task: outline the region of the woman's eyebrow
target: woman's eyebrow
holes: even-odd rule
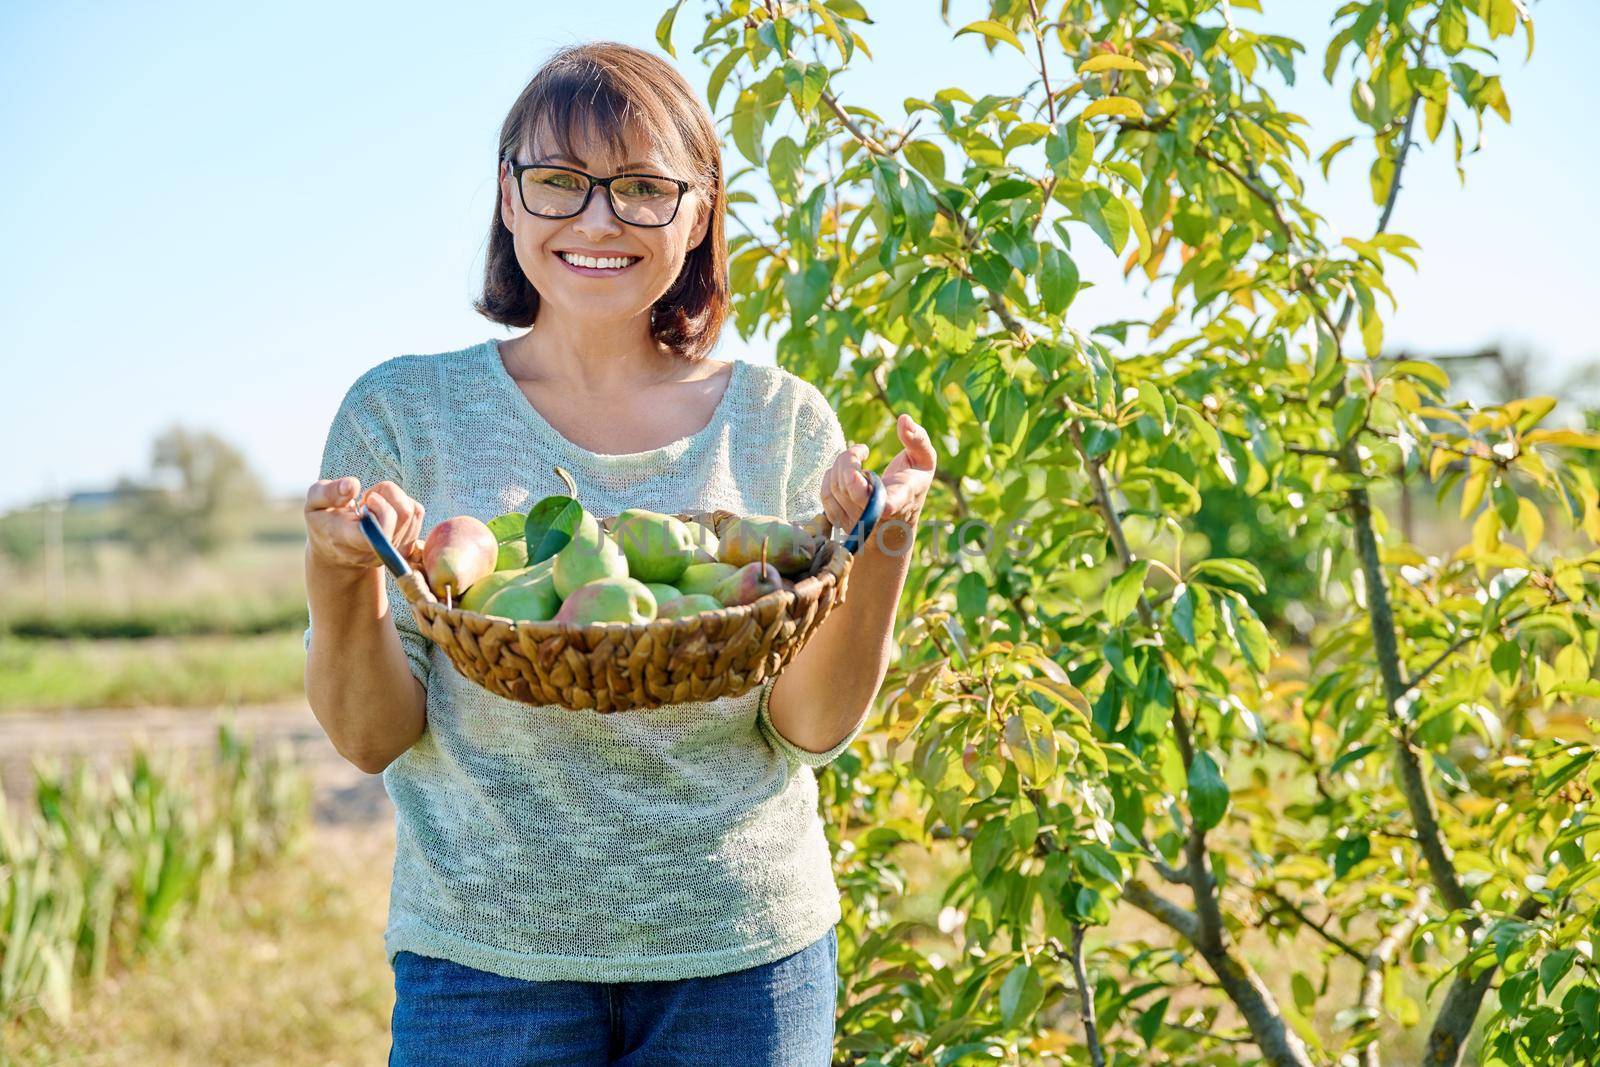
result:
[[[580,167],[586,166],[583,162],[572,157],[561,154],[555,154],[543,157],[534,162],[545,162],[564,161]],[[658,168],[662,165],[655,161],[631,161],[622,165],[621,169],[625,171],[631,168],[642,167],[654,167]]]

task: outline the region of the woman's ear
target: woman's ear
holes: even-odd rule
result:
[[[710,216],[710,205],[704,198],[697,196],[696,220],[686,247],[691,251],[700,246],[708,231]]]
[[[498,164],[497,174],[498,204],[502,223],[508,231],[514,232],[513,222],[515,215],[514,205],[511,198],[513,193],[512,183],[506,181],[510,165],[503,160]]]

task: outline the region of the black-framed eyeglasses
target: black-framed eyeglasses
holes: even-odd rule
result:
[[[613,212],[621,221],[635,226],[658,227],[670,224],[674,219],[684,193],[691,185],[688,181],[645,172],[628,172],[601,178],[576,168],[553,164],[520,164],[503,159],[518,187],[524,209],[533,215],[554,219],[574,217],[584,211],[596,186],[604,186]]]

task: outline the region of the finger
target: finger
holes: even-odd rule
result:
[[[377,523],[381,531],[393,542],[399,520],[399,516],[394,505],[375,488],[369,491],[363,501],[367,509]]]
[[[413,502],[400,511],[400,520],[394,541],[397,550],[403,555],[407,555],[420,533],[422,518],[422,510],[420,505]]]
[[[411,497],[394,482],[385,480],[376,483],[368,489],[367,496],[380,496],[390,504],[398,517],[403,517],[415,503]]]
[[[870,495],[870,482],[863,471],[858,468],[846,472],[842,477],[838,493],[858,515],[865,507]]]
[[[360,487],[359,479],[351,477],[319,480],[308,487],[304,510],[308,512],[322,509],[343,507],[356,497]]]
[[[897,431],[911,465],[920,470],[931,471],[935,469],[936,457],[930,437],[925,429],[908,414],[899,415]]]
[[[834,528],[848,530],[853,521],[840,500],[835,496],[830,496],[824,499],[824,512]]]

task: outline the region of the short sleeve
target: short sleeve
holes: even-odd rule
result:
[[[398,442],[394,420],[370,372],[358,379],[345,395],[329,428],[318,479],[352,476],[359,478],[362,492],[381,481],[392,481],[409,492],[412,488],[400,469]],[[430,673],[429,643],[417,626],[409,604],[388,571],[384,570],[389,611],[414,676],[426,687]],[[304,645],[309,651],[312,629],[309,625],[304,632]]]
[[[817,752],[799,747],[781,735],[771,721],[769,706],[770,693],[775,679],[769,679],[760,686],[757,713],[758,727],[764,736],[793,763],[820,769],[833,761],[847,749],[863,731],[868,716],[864,716],[862,720],[849,735],[832,748],[824,752]]]
[[[846,447],[846,441],[838,417],[820,390],[808,383],[800,381],[800,401],[796,411],[788,477],[785,484],[785,518],[793,522],[806,522],[822,511],[821,490],[823,479],[838,453]]]
[[[808,521],[822,511],[821,492],[823,477],[847,442],[836,414],[820,390],[806,381],[797,379],[798,402],[795,408],[793,437],[789,451],[790,459],[785,486],[785,519],[796,522]],[[758,726],[764,737],[794,763],[820,769],[843,753],[863,730],[865,720],[847,737],[827,752],[817,752],[799,747],[779,734],[770,717],[769,698],[774,680],[768,679],[760,688],[757,713]]]

